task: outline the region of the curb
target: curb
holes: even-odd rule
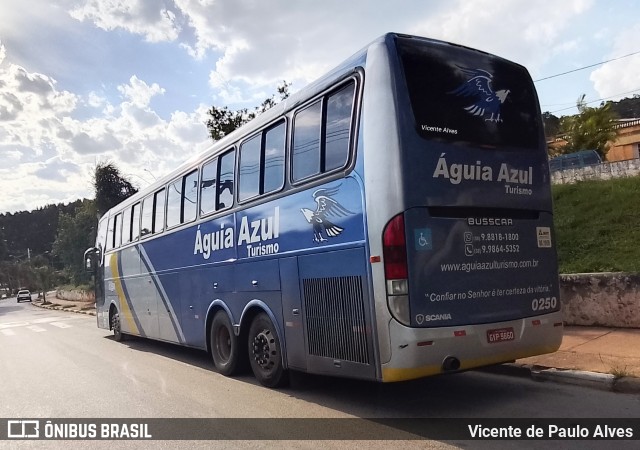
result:
[[[491,373],[513,376],[527,377],[533,380],[542,382],[547,381],[565,384],[577,385],[594,389],[623,393],[640,394],[640,378],[634,377],[615,377],[614,375],[587,371],[546,367],[544,366],[513,363],[505,363],[505,364],[487,367],[479,370]]]
[[[78,314],[91,315],[95,316],[96,314],[95,309],[91,310],[79,310],[68,308],[64,308],[60,306],[43,305],[42,303],[38,303],[32,302],[32,305],[40,308],[45,309],[60,311],[70,312]]]

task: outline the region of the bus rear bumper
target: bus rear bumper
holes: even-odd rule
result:
[[[522,358],[553,352],[559,348],[562,341],[562,315],[560,311],[546,315],[498,323],[430,329],[406,327],[394,320],[390,321],[389,327],[391,347],[391,359],[382,365],[382,382],[391,382],[409,380],[444,373],[464,370],[512,361]],[[495,336],[495,330],[513,330],[513,339],[495,341],[488,336]],[[512,337],[510,331],[505,338]]]

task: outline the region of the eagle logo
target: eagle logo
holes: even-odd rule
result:
[[[467,81],[450,93],[460,97],[470,97],[471,104],[463,108],[472,115],[483,117],[485,121],[494,122],[502,122],[500,111],[501,106],[505,101],[510,91],[504,90],[493,91],[492,84],[493,75],[489,72],[481,69],[469,69],[458,66],[461,71],[470,77]]]
[[[325,242],[330,238],[340,235],[345,229],[330,221],[329,218],[345,217],[353,213],[338,203],[332,196],[338,192],[340,186],[333,188],[325,188],[316,190],[312,195],[316,203],[316,211],[305,208],[300,210],[308,222],[312,225],[314,236],[313,241],[317,243]]]

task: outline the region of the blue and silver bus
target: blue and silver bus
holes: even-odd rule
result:
[[[219,141],[197,157],[115,207],[100,219],[96,246],[86,252],[87,263],[95,272],[98,327],[113,330],[115,340],[134,335],[209,351],[218,372],[230,376],[250,367],[261,384],[272,387],[285,383],[289,370],[391,382],[490,365],[557,350],[562,340],[562,329],[549,171],[539,105],[532,80],[524,67],[492,55],[459,45],[408,35],[387,34],[366,47],[328,74]]]

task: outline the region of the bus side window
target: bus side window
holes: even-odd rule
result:
[[[216,210],[216,194],[218,163],[218,157],[204,165],[203,164],[200,186],[200,214],[203,215],[210,213]]]
[[[340,168],[346,165],[349,154],[349,149],[351,125],[351,119],[353,112],[353,108],[355,84],[356,83],[352,82],[334,94],[330,95],[327,102],[326,134],[325,138],[326,146],[325,162],[324,171],[329,171]]]
[[[142,216],[140,229],[140,233],[141,237],[147,236],[152,233],[153,219],[153,196],[149,196],[143,200],[142,207]]]
[[[115,217],[110,217],[108,223],[107,231],[106,250],[110,250],[114,248],[115,236],[114,229],[115,231]]]
[[[136,203],[133,207],[132,217],[131,232],[131,241],[134,242],[138,240],[140,233],[140,203]]]
[[[181,223],[186,223],[195,220],[197,211],[198,176],[198,171],[196,170],[184,176],[183,191],[182,206]]]
[[[231,207],[233,204],[234,188],[235,151],[231,151],[221,156],[219,172],[217,193],[218,197],[217,199],[218,207],[217,209],[223,209]]]
[[[266,131],[264,149],[264,182],[263,193],[268,193],[280,190],[284,184],[285,139],[286,133],[285,121]]]
[[[165,206],[165,190],[163,189],[155,193],[154,198],[154,214],[153,227],[152,231],[154,235],[164,230]]]
[[[278,190],[284,186],[284,170],[285,136],[286,131],[285,122],[281,122],[265,130],[243,143],[240,148],[239,159],[239,200],[243,201]]]
[[[338,90],[328,94],[296,114],[294,118],[292,160],[293,182],[295,182],[344,167],[348,163],[351,138],[352,120],[354,112],[355,81],[351,81]]]
[[[183,179],[181,178],[168,185],[167,202],[167,211],[166,222],[167,228],[170,228],[179,224],[180,224],[180,214],[183,185]]]
[[[121,213],[116,215],[115,220],[114,241],[114,248],[119,248],[122,242],[122,215]]]
[[[132,207],[128,207],[124,212],[123,215],[122,238],[122,243],[123,245],[131,242],[131,236],[132,214]]]
[[[252,198],[260,194],[261,150],[261,139],[262,135],[259,134],[241,144],[239,152],[239,200],[241,201]]]
[[[293,154],[293,177],[294,181],[298,181],[320,173],[320,139],[322,116],[322,106],[321,101],[319,101],[296,114],[294,121],[294,138],[292,154]]]

